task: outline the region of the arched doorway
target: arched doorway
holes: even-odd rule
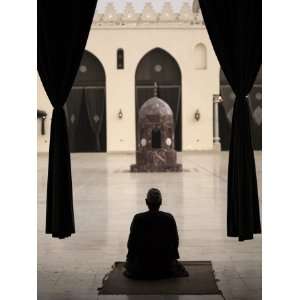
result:
[[[70,152],[106,152],[106,104],[105,81],[105,72],[101,63],[94,55],[87,51],[85,51],[81,61],[80,66],[75,79],[67,101],[65,107],[67,118],[70,147]]]
[[[181,108],[181,71],[179,66],[175,59],[167,52],[160,48],[155,48],[144,55],[138,64],[135,75],[136,97],[136,120],[138,120],[138,113],[141,107],[149,98],[153,97],[154,85],[155,81],[158,85],[158,97],[162,99],[169,104],[173,112],[175,128],[175,148],[178,152],[182,150]],[[136,121],[136,130],[138,125]]]
[[[231,127],[232,121],[233,107],[235,99],[235,95],[230,86],[222,70],[220,70],[220,93],[224,101],[219,105],[219,129],[221,141],[221,150],[229,150],[230,145]],[[248,96],[248,101],[250,112],[251,120],[252,138],[252,142],[254,150],[262,150],[262,73],[261,69],[260,69],[253,86]]]

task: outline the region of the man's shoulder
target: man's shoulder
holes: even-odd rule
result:
[[[147,218],[147,217],[152,215],[151,212],[147,211],[145,212],[143,212],[135,214],[134,219],[136,220],[140,219]],[[170,213],[162,211],[159,211],[157,214],[162,217],[164,218],[173,219],[174,219],[173,215]]]
[[[149,211],[144,211],[146,212],[142,212],[134,215],[134,219],[140,219],[145,218],[152,215],[153,214]],[[156,214],[165,218],[172,219],[174,219],[173,215],[164,211],[160,211],[156,213]]]
[[[134,215],[134,219],[137,220],[143,218],[147,215],[147,212],[140,212],[142,213],[138,213]]]
[[[172,218],[173,219],[174,218],[172,214],[167,212],[161,211],[160,210],[160,214],[166,217],[167,218]]]

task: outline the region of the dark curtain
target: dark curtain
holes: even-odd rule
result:
[[[254,148],[255,149],[261,150],[262,148],[262,88],[261,84],[255,84],[251,91],[249,95],[249,106],[252,119],[251,125],[252,133],[252,140]]]
[[[80,119],[80,111],[82,104],[83,100],[83,96],[84,90],[80,88],[72,88],[68,97],[65,107],[66,116],[68,128],[69,144],[70,150],[71,152],[75,152],[76,146],[75,136],[79,125]]]
[[[219,130],[221,141],[221,150],[226,151],[230,150],[229,149],[230,144],[231,128],[231,124],[228,116],[230,116],[231,111],[227,112],[223,103],[220,103],[218,107],[219,111]],[[221,90],[221,94],[224,101],[226,101],[224,96],[223,95],[222,91]]]
[[[262,5],[261,0],[199,0],[200,5],[209,36],[223,71],[236,96],[233,112],[232,129],[230,148],[228,172],[228,199],[227,222],[227,235],[233,237],[239,237],[240,241],[249,239],[253,239],[253,234],[261,232],[255,163],[251,139],[251,128],[247,96],[252,87],[257,74],[261,65],[262,57],[262,51],[261,47],[262,39]]]
[[[49,156],[47,195],[46,226],[46,233],[52,234],[53,237],[64,238],[68,237],[75,232],[73,205],[72,184],[70,158],[66,119],[63,107],[66,101],[77,72],[88,36],[97,2],[97,0],[57,1],[59,0],[38,0],[37,7],[37,50],[38,54],[37,61],[38,71],[45,90],[50,101],[54,108],[52,115]]]
[[[85,90],[85,98],[88,115],[90,124],[91,127],[95,136],[96,144],[96,151],[100,152],[104,147],[104,145],[101,145],[100,136],[101,131],[103,127],[103,123],[105,111],[105,93],[104,89],[88,88],[86,89]]]
[[[73,152],[85,153],[86,152],[95,152],[96,150],[96,141],[95,136],[93,132],[93,130],[90,124],[86,101],[85,96],[85,92],[83,89],[83,96],[80,108],[78,125],[74,134],[74,147]]]
[[[221,69],[220,74],[220,93],[224,101],[219,105],[219,126],[221,142],[221,146],[222,150],[230,150],[230,143],[231,129],[233,110],[235,95],[224,74]],[[261,73],[261,69],[260,69],[253,86],[248,95],[248,103],[250,111],[251,134],[252,138],[252,145],[254,150],[262,150],[262,90]]]
[[[69,143],[71,152],[106,152],[106,129],[105,106],[105,88],[75,88],[73,87],[70,92],[68,99],[65,105],[65,109],[68,127]]]

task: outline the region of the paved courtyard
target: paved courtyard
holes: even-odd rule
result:
[[[102,277],[109,271],[114,261],[124,260],[127,252],[126,246],[130,225],[133,215],[146,209],[144,200],[147,190],[151,187],[157,187],[162,191],[163,203],[161,209],[172,213],[176,219],[180,238],[180,251],[181,260],[211,260],[219,280],[218,285],[227,300],[261,300],[261,235],[256,236],[252,241],[239,242],[235,239],[226,237],[226,185],[228,152],[193,152],[180,154],[179,160],[183,163],[184,173],[129,173],[129,167],[135,160],[133,154],[72,154],[72,167],[76,234],[65,240],[54,239],[45,234],[46,190],[48,155],[38,154],[38,300],[86,299],[98,299],[96,290],[101,284]],[[256,162],[259,190],[261,195],[261,152],[256,152]],[[171,297],[160,297],[154,299],[205,299],[197,296],[183,297],[175,296]],[[113,299],[135,299],[131,297],[116,297]],[[145,297],[139,299],[151,299]]]

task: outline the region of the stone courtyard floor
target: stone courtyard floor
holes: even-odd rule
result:
[[[38,154],[38,299],[44,300],[81,299],[98,299],[97,290],[103,277],[115,261],[125,260],[127,251],[126,246],[131,221],[134,214],[146,210],[144,199],[148,188],[156,187],[161,190],[163,198],[162,210],[171,212],[176,219],[180,238],[180,251],[181,260],[211,260],[219,281],[218,285],[227,300],[261,300],[261,236],[257,235],[254,240],[242,242],[226,237],[226,187],[228,152],[193,152],[179,154],[179,160],[183,163],[184,173],[129,173],[129,165],[135,162],[134,154],[72,154],[72,169],[76,234],[65,240],[54,239],[45,234],[46,190],[48,155]],[[255,152],[259,191],[261,196],[261,152]],[[210,297],[205,298],[197,296],[184,297],[180,296],[158,297],[150,299],[215,299]],[[130,297],[115,297],[110,299],[138,299]]]

